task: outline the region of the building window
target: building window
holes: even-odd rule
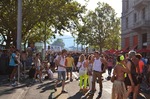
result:
[[[143,8],[142,11],[142,19],[144,20],[146,15],[145,14],[145,8]]]
[[[129,0],[126,0],[126,10],[130,9],[129,8]]]
[[[142,34],[142,38],[143,48],[146,48],[147,46],[147,33],[143,33],[145,34]]]
[[[134,13],[134,23],[136,23],[137,19],[137,15],[138,14]]]
[[[128,16],[126,19],[126,28],[128,28]]]

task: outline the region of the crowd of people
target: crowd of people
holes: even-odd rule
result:
[[[58,75],[58,77],[55,83],[54,90],[57,91],[57,86],[58,82],[62,81],[62,93],[66,93],[65,86],[65,81],[68,80],[73,81],[72,72],[76,70],[79,74],[79,84],[80,92],[85,92],[89,91],[89,92],[92,96],[95,92],[97,88],[95,86],[96,81],[99,85],[98,96],[96,97],[100,98],[102,96],[103,88],[103,82],[102,74],[106,72],[106,70],[108,71],[108,75],[107,80],[111,80],[113,84],[112,93],[112,99],[127,99],[127,97],[133,97],[133,99],[137,99],[139,93],[141,81],[145,81],[149,89],[150,89],[150,66],[149,61],[148,59],[144,59],[141,54],[137,53],[134,51],[130,51],[129,53],[116,55],[107,55],[103,53],[98,53],[100,52],[96,51],[92,53],[77,53],[69,52],[65,49],[60,52],[56,52],[48,51],[45,53],[45,57],[43,61],[40,54],[42,53],[32,53],[32,55],[27,51],[23,51],[21,52],[18,50],[13,46],[11,46],[9,52],[7,52],[7,55],[9,60],[8,65],[9,65],[8,69],[9,73],[9,80],[13,85],[16,80],[16,76],[21,75],[25,75],[26,70],[29,70],[29,77],[32,78],[35,83],[38,79],[42,84],[43,80],[43,75],[47,75],[44,77],[48,79],[53,79],[53,73],[57,71]],[[5,50],[4,52],[0,57],[4,57],[6,53]],[[20,74],[17,73],[19,68],[21,72]]]

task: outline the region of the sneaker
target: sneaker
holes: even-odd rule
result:
[[[55,91],[57,91],[57,88],[54,88]]]
[[[70,78],[68,77],[65,79],[68,80]]]
[[[92,89],[89,93],[89,94],[94,95],[94,91]]]
[[[67,91],[63,90],[62,89],[61,93],[69,93]]]
[[[16,82],[12,83],[14,84],[10,84],[13,86],[17,86],[19,84]]]
[[[74,80],[71,78],[70,81],[71,82]]]
[[[95,99],[97,99],[101,98],[102,94],[102,92],[99,92],[98,95],[99,96]]]

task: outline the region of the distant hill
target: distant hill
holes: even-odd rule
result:
[[[74,38],[70,35],[65,35],[61,36],[57,35],[55,39],[53,39],[51,43],[52,43],[58,38],[64,39],[63,40],[65,44],[65,48],[68,48],[75,45],[76,47],[76,44],[74,42]]]

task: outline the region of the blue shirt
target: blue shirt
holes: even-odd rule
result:
[[[12,53],[10,59],[9,66],[16,66],[15,61],[14,62],[16,55],[15,53]]]
[[[143,64],[147,64],[147,63],[144,58],[140,59],[145,63]]]

